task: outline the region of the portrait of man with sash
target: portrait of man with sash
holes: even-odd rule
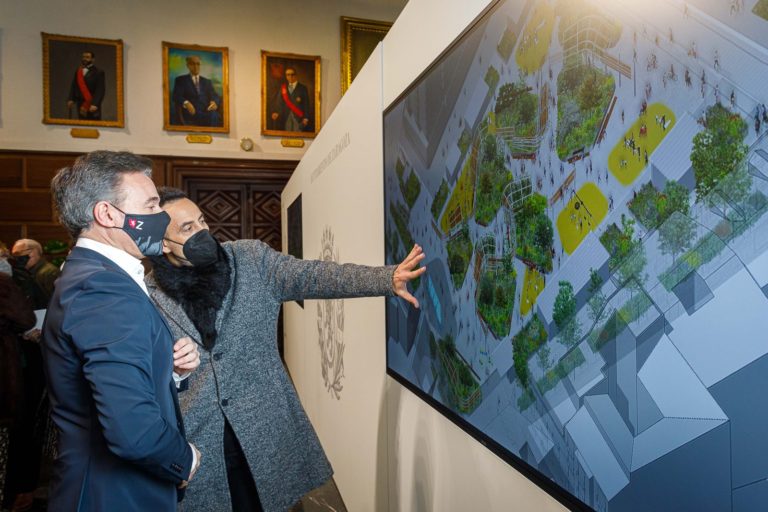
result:
[[[319,57],[290,54],[281,54],[262,51],[262,133],[268,135],[307,137],[314,137],[319,129],[319,105],[320,63]]]
[[[78,119],[101,120],[101,105],[105,94],[104,72],[95,65],[95,54],[93,50],[82,52],[81,64],[77,69],[74,74],[67,103],[69,110],[76,106]]]
[[[43,33],[44,123],[114,127],[124,127],[123,92],[123,41],[49,34]]]

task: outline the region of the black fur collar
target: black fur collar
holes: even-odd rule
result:
[[[219,246],[219,257],[217,262],[205,267],[177,267],[171,264],[165,256],[154,256],[148,258],[152,263],[155,280],[164,293],[179,303],[200,334],[204,348],[210,351],[215,346],[217,335],[215,323],[216,316],[231,285],[231,269],[226,252]]]

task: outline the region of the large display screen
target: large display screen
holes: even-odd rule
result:
[[[427,272],[411,286],[422,306],[418,311],[397,298],[387,300],[387,371],[568,506],[606,511],[751,511],[765,509],[768,498],[768,205],[768,1],[712,0],[509,0],[497,3],[461,35],[384,114],[386,263],[398,263],[416,242],[425,248]]]

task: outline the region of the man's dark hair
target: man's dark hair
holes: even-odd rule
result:
[[[161,207],[168,203],[170,203],[182,199],[188,199],[188,196],[185,192],[178,188],[165,186],[160,186],[162,187],[158,187],[159,201],[159,206]]]
[[[87,50],[82,53],[88,53],[90,54],[92,59],[96,59],[94,58],[96,57],[95,52],[94,52],[90,50]]]

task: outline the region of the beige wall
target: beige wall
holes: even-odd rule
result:
[[[129,149],[140,153],[227,158],[297,159],[307,150],[283,148],[278,137],[260,137],[260,53],[261,49],[322,56],[321,102],[322,120],[326,120],[340,99],[340,15],[394,21],[407,0],[285,0],[278,2],[263,0],[232,0],[217,2],[206,0],[164,0],[160,1],[98,0],[0,0],[0,149],[87,151],[100,148]],[[69,127],[42,124],[42,46],[40,32],[78,36],[123,40],[125,47],[125,128],[101,128],[99,140],[72,139]],[[230,134],[213,135],[212,145],[189,145],[183,132],[163,132],[162,65],[161,41],[228,47],[230,60]],[[242,137],[252,137],[256,146],[250,154],[239,149],[239,142]]]

